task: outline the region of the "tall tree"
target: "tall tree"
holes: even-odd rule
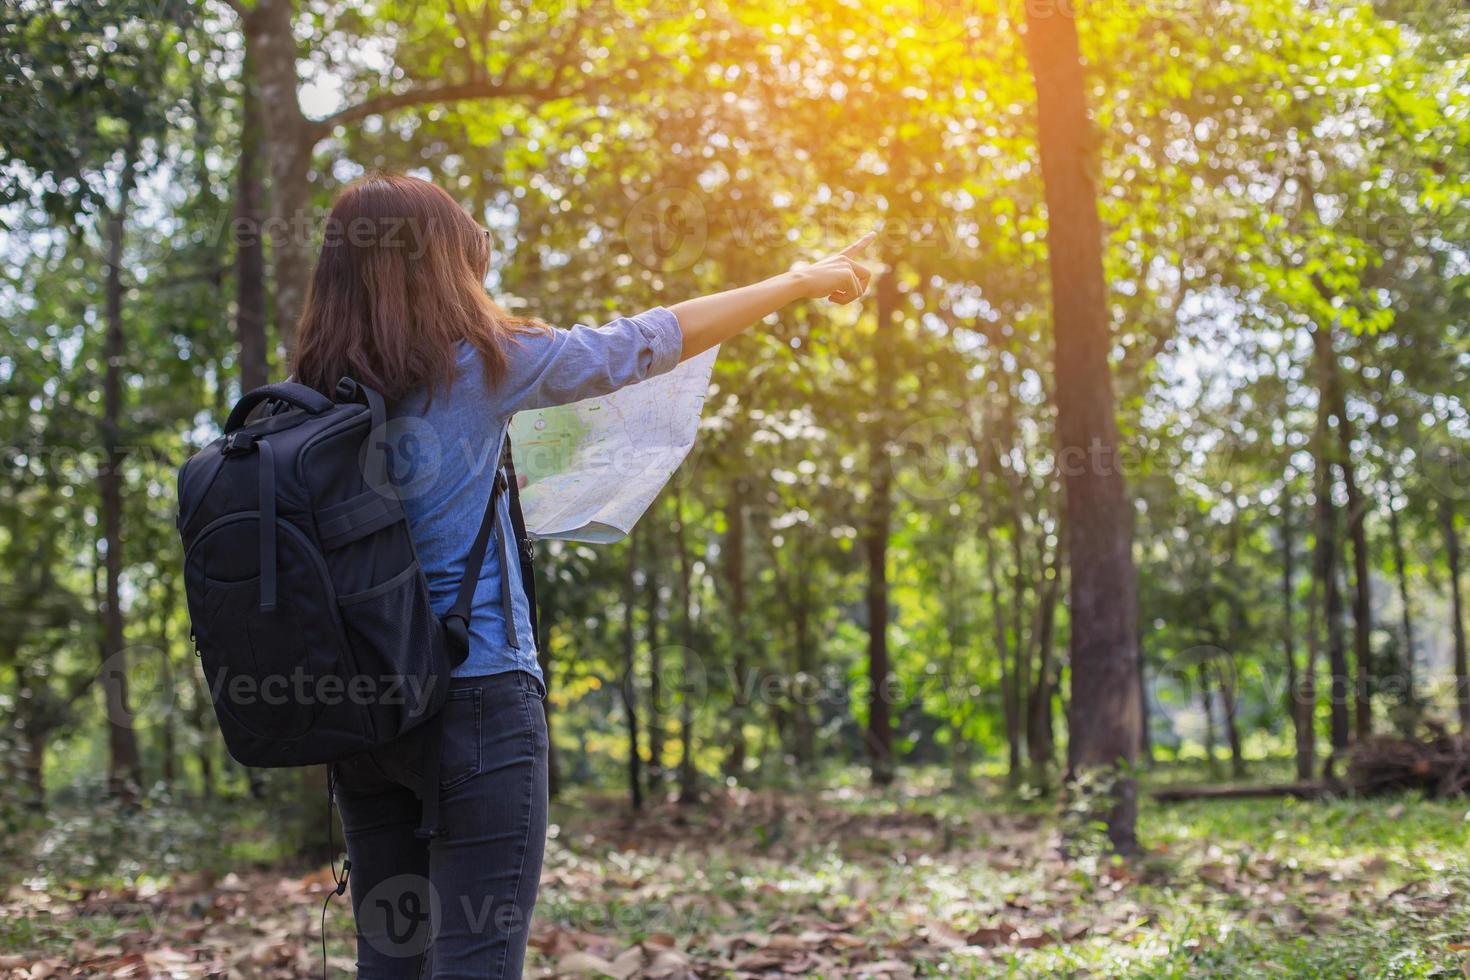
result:
[[[643,801],[643,782],[641,764],[636,682],[637,643],[635,625],[637,601],[637,566],[639,535],[632,534],[627,545],[623,589],[623,668],[619,688],[627,731],[628,755],[627,769],[630,806],[635,811],[641,810]]]
[[[377,18],[361,21],[287,0],[225,0],[238,16],[258,82],[263,121],[262,148],[270,177],[270,235],[276,327],[282,344],[290,349],[306,294],[318,217],[312,209],[312,162],[317,146],[342,128],[414,108],[479,102],[512,104],[531,109],[572,97],[612,100],[622,93],[640,93],[645,65],[668,62],[650,56],[654,45],[633,28],[639,26],[616,5],[574,4],[533,17],[507,17],[489,0],[478,6],[388,3],[376,9]],[[344,103],[325,117],[312,118],[302,109],[301,35],[312,36],[316,46],[341,55]],[[415,44],[392,47],[394,62],[391,71],[354,57],[361,30],[373,30],[383,19],[395,22],[400,33],[415,37]],[[648,30],[673,33],[690,28],[694,20],[659,18],[641,22]],[[595,58],[585,57],[589,39],[617,30],[620,41]],[[447,49],[458,53],[453,59],[440,56]]]
[[[1401,632],[1399,661],[1402,672],[1403,702],[1412,709],[1417,704],[1415,686],[1415,636],[1413,612],[1399,507],[1391,504],[1389,508],[1389,523],[1393,560],[1399,596]]]
[[[732,651],[731,679],[733,691],[725,772],[739,779],[745,770],[747,752],[745,728],[749,712],[749,656],[750,642],[747,634],[746,567],[745,531],[748,478],[738,474],[730,481],[726,505],[727,532],[724,551],[729,594],[727,627],[730,631]]]
[[[1338,438],[1335,454],[1346,494],[1347,512],[1347,536],[1353,547],[1354,589],[1351,604],[1354,622],[1354,737],[1360,740],[1367,738],[1372,730],[1371,693],[1371,658],[1372,604],[1369,548],[1366,530],[1366,513],[1369,505],[1360,490],[1354,454],[1354,425],[1347,413],[1347,400],[1338,357],[1331,330],[1323,326],[1320,330],[1329,379],[1329,387]]]
[[[1439,503],[1441,529],[1444,537],[1451,602],[1455,696],[1459,722],[1462,732],[1470,733],[1470,671],[1467,667],[1467,646],[1461,580],[1461,556],[1458,530],[1456,526],[1456,506],[1452,496],[1446,495]]]
[[[104,549],[105,597],[102,613],[103,644],[100,678],[107,711],[109,756],[108,787],[113,796],[131,796],[142,787],[142,767],[128,699],[124,618],[121,601],[123,530],[123,468],[126,456],[123,438],[123,377],[126,337],[123,316],[123,282],[124,240],[128,211],[135,184],[135,147],[125,149],[117,202],[108,211],[105,218],[105,315],[103,411],[99,424],[103,457],[98,476]]]
[[[664,666],[660,644],[659,625],[661,604],[659,582],[656,572],[662,559],[658,546],[658,539],[653,536],[659,512],[659,502],[655,501],[644,519],[646,523],[641,533],[646,550],[643,596],[649,657],[649,692],[647,718],[649,755],[647,778],[651,794],[662,794],[665,775],[663,763],[665,748],[663,671]]]
[[[698,797],[698,776],[694,757],[695,745],[694,731],[697,688],[695,682],[697,654],[694,648],[695,639],[692,559],[690,555],[683,488],[676,487],[674,496],[676,565],[679,581],[679,596],[681,607],[681,627],[680,756],[678,771],[679,802],[692,804]]]
[[[6,132],[0,147],[0,164],[19,163],[39,178],[39,202],[60,224],[83,237],[91,229],[101,240],[103,291],[101,362],[102,405],[96,428],[102,455],[97,471],[98,517],[102,535],[102,587],[99,591],[100,679],[108,722],[108,788],[115,795],[132,795],[142,784],[142,767],[127,694],[127,657],[123,599],[124,553],[124,469],[128,442],[125,378],[129,348],[124,307],[129,271],[125,263],[127,227],[140,172],[158,164],[157,145],[170,130],[169,112],[178,101],[177,73],[186,70],[178,51],[192,25],[191,13],[183,3],[130,0],[107,6],[69,2],[7,10],[0,31],[6,42],[5,60],[11,69],[0,77],[0,101],[29,105],[44,124]],[[54,43],[65,35],[69,44]]]
[[[1314,568],[1322,595],[1327,641],[1327,657],[1330,676],[1329,700],[1331,745],[1335,752],[1345,750],[1350,740],[1348,663],[1343,634],[1343,612],[1339,576],[1338,520],[1332,472],[1340,451],[1333,439],[1336,400],[1334,375],[1336,358],[1329,331],[1319,326],[1311,328],[1319,403],[1318,437],[1314,444],[1318,474],[1317,493],[1317,561]]]
[[[874,338],[876,369],[875,392],[868,438],[868,461],[870,480],[870,496],[863,535],[863,544],[867,567],[866,607],[868,642],[868,714],[867,737],[868,754],[874,783],[881,786],[892,783],[895,773],[893,726],[890,698],[889,607],[888,559],[893,515],[892,465],[888,455],[890,438],[888,419],[894,396],[894,334],[899,328],[897,322],[899,293],[895,269],[885,254],[883,270],[878,273],[876,285],[876,328]]]
[[[1047,240],[1053,320],[1057,444],[1065,496],[1070,618],[1071,690],[1068,760],[1072,774],[1101,769],[1113,783],[1106,817],[1110,842],[1122,854],[1136,851],[1137,787],[1127,769],[1137,758],[1140,721],[1136,580],[1131,548],[1132,516],[1119,462],[1119,439],[1108,357],[1110,336],[1102,257],[1102,228],[1097,205],[1095,143],[1075,20],[1069,7],[1028,5],[1026,20],[1027,49],[1037,96],[1038,141],[1048,217]]]
[[[1293,488],[1292,471],[1288,469],[1281,491],[1281,531],[1282,650],[1287,672],[1287,696],[1285,702],[1294,729],[1298,778],[1303,781],[1312,778],[1314,761],[1312,751],[1314,736],[1312,730],[1315,689],[1308,680],[1304,683],[1305,672],[1298,666],[1295,645],[1295,608],[1296,604]]]
[[[242,71],[240,152],[237,163],[234,225],[236,310],[236,323],[242,393],[263,385],[268,382],[267,298],[263,233],[264,201],[261,161],[262,126],[260,100],[251,60],[247,56]]]

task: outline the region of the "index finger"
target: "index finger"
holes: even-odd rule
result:
[[[859,254],[869,245],[873,242],[876,237],[876,231],[869,231],[857,240],[842,250],[839,254],[850,257]]]

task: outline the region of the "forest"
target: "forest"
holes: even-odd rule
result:
[[[539,658],[548,686],[553,824],[527,970],[542,976],[1453,976],[1470,973],[1470,717],[1465,554],[1470,511],[1470,10],[1455,0],[742,0],[375,0],[7,0],[0,8],[0,708],[1,977],[297,977],[352,972],[350,910],[322,906],[340,850],[318,770],[245,769],[226,754],[192,642],[177,529],[176,475],[245,391],[285,376],[327,207],[354,178],[379,169],[432,179],[490,230],[490,294],[511,311],[561,326],[590,324],[765,277],[876,231],[873,284],[861,305],[798,304],[721,348],[694,450],[627,539],[612,545],[538,542]]]

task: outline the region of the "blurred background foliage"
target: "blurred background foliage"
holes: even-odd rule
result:
[[[19,0],[0,11],[0,421],[0,709],[7,719],[8,813],[134,793],[178,799],[316,797],[289,774],[245,773],[224,755],[196,666],[180,587],[172,472],[210,438],[241,389],[281,376],[324,208],[342,185],[374,167],[406,171],[442,184],[494,233],[491,292],[506,305],[557,324],[594,321],[768,275],[876,228],[883,273],[862,310],[794,306],[722,350],[698,448],[628,542],[612,547],[546,544],[539,560],[557,786],[692,797],[722,783],[797,785],[835,766],[938,767],[957,784],[990,774],[1029,794],[1054,789],[1066,758],[1071,683],[1068,562],[1062,501],[1045,197],[1023,7],[993,0],[799,0],[773,4],[606,0],[338,4],[313,0]],[[1292,757],[1302,778],[1357,739],[1467,721],[1460,545],[1470,497],[1470,354],[1466,187],[1470,110],[1465,9],[1453,3],[1261,0],[1096,1],[1077,15],[1095,140],[1085,166],[1097,189],[1122,477],[1130,494],[1144,710],[1141,764],[1194,759],[1217,777]],[[891,724],[870,719],[873,686],[887,686]]]

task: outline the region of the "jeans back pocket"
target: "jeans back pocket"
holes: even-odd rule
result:
[[[482,690],[478,687],[451,690],[443,711],[443,743],[440,788],[449,789],[466,781],[479,773],[481,766]]]

